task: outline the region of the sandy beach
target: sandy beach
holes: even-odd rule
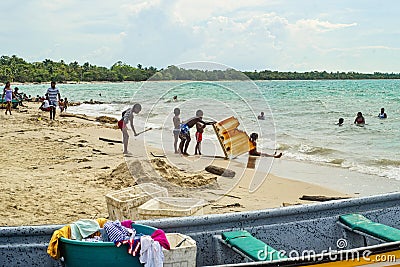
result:
[[[13,111],[11,116],[0,113],[1,128],[0,139],[2,150],[0,196],[0,225],[5,226],[52,224],[64,224],[83,218],[108,217],[105,195],[110,192],[132,186],[137,182],[147,181],[145,177],[156,177],[161,176],[169,186],[170,196],[194,196],[206,199],[209,203],[204,210],[205,214],[233,212],[278,207],[286,204],[312,203],[298,199],[303,195],[346,196],[354,196],[354,194],[339,191],[313,183],[279,177],[270,173],[256,192],[249,193],[249,184],[254,174],[252,169],[245,169],[239,177],[232,178],[218,177],[203,170],[190,170],[211,162],[208,158],[184,158],[179,155],[171,155],[171,159],[165,158],[155,158],[148,154],[153,151],[158,152],[158,148],[146,147],[139,149],[135,142],[141,142],[139,138],[132,138],[131,145],[135,147],[134,156],[127,158],[122,157],[122,144],[100,141],[99,137],[120,140],[122,135],[114,123],[100,123],[90,119],[71,117],[60,117],[58,112],[55,121],[50,121],[48,112],[38,111],[38,103],[27,103],[28,106]],[[211,161],[213,165],[244,170],[242,165],[218,158]],[[285,161],[285,156],[275,161],[274,165]]]

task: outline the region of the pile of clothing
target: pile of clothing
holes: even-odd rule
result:
[[[54,232],[49,244],[47,251],[50,256],[55,259],[60,259],[60,252],[58,246],[58,239],[62,237],[70,239],[91,242],[113,242],[117,247],[121,247],[121,245],[128,245],[128,253],[133,256],[139,256],[139,261],[145,265],[143,266],[163,266],[164,258],[162,248],[170,250],[170,245],[163,230],[159,229],[155,230],[152,235],[145,235],[136,231],[132,226],[133,222],[131,220],[119,221],[108,221],[102,218],[97,220],[85,219],[79,220],[60,229]]]

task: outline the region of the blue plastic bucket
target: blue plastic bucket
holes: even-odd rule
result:
[[[65,267],[95,266],[98,267],[105,266],[103,267],[116,265],[125,264],[125,266],[143,266],[139,261],[139,257],[138,255],[134,257],[127,252],[129,246],[123,245],[117,248],[113,242],[89,242],[67,239],[61,237],[59,242],[61,255],[64,259]],[[149,226],[137,224],[132,224],[132,228],[136,230],[137,233],[141,233],[145,235],[150,235],[157,229]]]

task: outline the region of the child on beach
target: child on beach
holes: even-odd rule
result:
[[[188,147],[191,140],[190,133],[190,128],[191,128],[199,122],[205,126],[208,125],[214,124],[216,122],[204,122],[202,119],[203,115],[203,111],[201,110],[197,110],[196,112],[196,116],[184,122],[180,125],[180,132],[179,137],[181,141],[179,145],[180,153],[181,151],[182,155],[186,156],[190,155],[187,152]]]
[[[173,133],[174,137],[174,150],[177,155],[179,152],[177,145],[180,131],[180,125],[181,121],[179,116],[180,114],[180,110],[179,108],[175,108],[174,111],[173,123],[174,125]]]
[[[65,97],[64,100],[64,110],[66,113],[67,109],[69,103],[67,97]]]
[[[203,124],[199,122],[197,122],[196,125],[196,130],[197,130],[195,134],[196,140],[197,142],[195,148],[195,155],[201,155],[201,149],[202,135],[206,126],[206,125]]]
[[[65,107],[64,108],[64,103],[63,99],[60,99],[59,104],[60,112],[62,113],[64,111]]]
[[[10,82],[6,82],[6,84],[4,88],[2,98],[6,103],[6,108],[5,115],[7,115],[7,110],[11,116],[11,106],[12,100],[14,96],[14,93],[12,89],[11,88]]]
[[[51,108],[48,100],[48,97],[46,97],[45,101],[44,99],[40,107],[39,108],[40,110],[45,111],[50,111]]]
[[[136,103],[137,104],[134,104],[132,108],[128,108],[128,109],[122,112],[122,117],[118,122],[118,127],[121,129],[123,137],[123,154],[128,155],[131,153],[128,150],[128,146],[129,136],[128,131],[127,124],[130,123],[132,131],[134,132],[134,136],[138,135],[134,127],[133,120],[134,116],[133,113],[138,114],[141,110],[142,108],[140,104]]]
[[[252,133],[249,138],[250,142],[254,145],[254,149],[253,149],[249,151],[249,155],[254,156],[260,156],[269,157],[280,158],[282,155],[282,153],[277,154],[276,150],[274,154],[275,155],[271,155],[266,153],[262,153],[257,151],[257,145],[256,141],[258,138],[258,134],[256,133]]]

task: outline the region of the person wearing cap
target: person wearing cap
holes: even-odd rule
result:
[[[198,123],[200,123],[204,126],[213,124],[216,122],[204,122],[202,119],[203,115],[203,111],[201,110],[197,110],[196,112],[196,116],[191,118],[180,125],[180,130],[179,137],[181,141],[179,145],[180,151],[182,155],[186,156],[190,155],[187,152],[188,147],[191,140],[190,133],[190,129]]]

